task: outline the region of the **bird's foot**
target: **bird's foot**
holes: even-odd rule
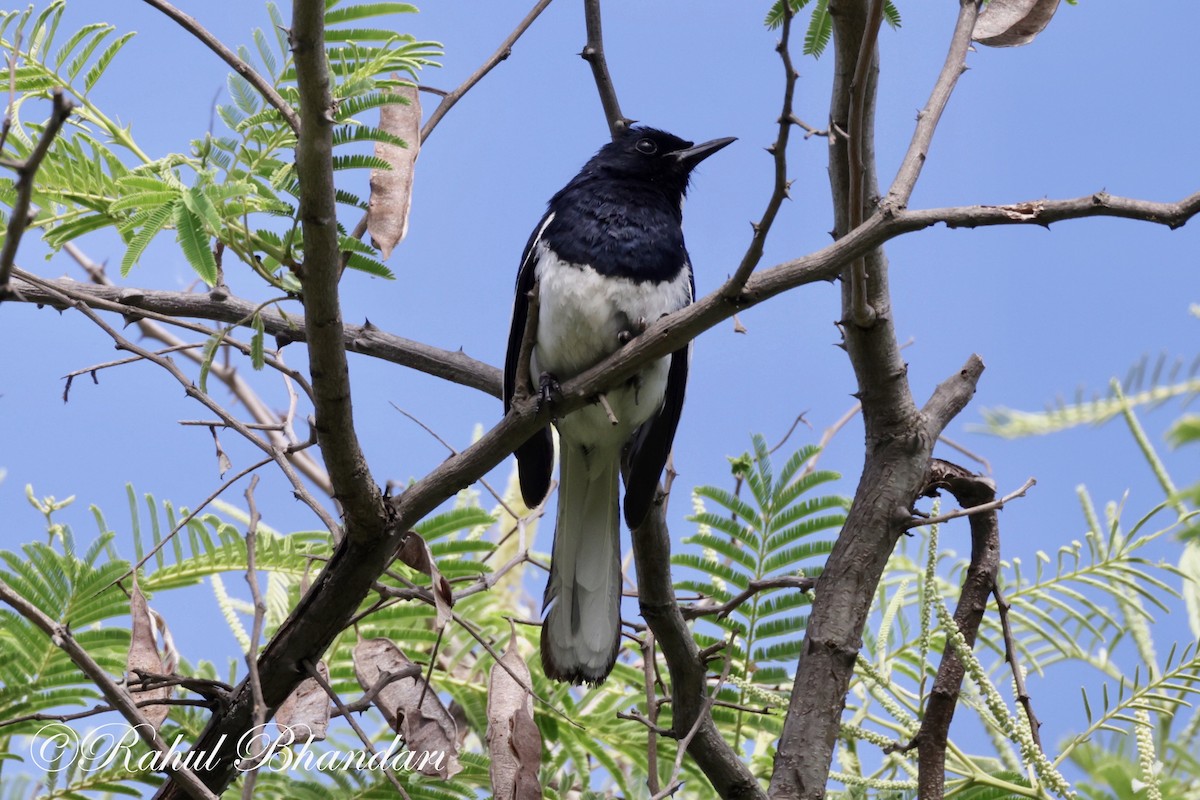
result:
[[[561,388],[559,383],[555,376],[547,372],[543,372],[540,376],[539,381],[538,407],[539,411],[547,405],[554,403],[557,399],[561,397]]]
[[[628,344],[631,340],[645,331],[649,324],[643,316],[635,322],[631,322],[629,328],[619,331],[617,335],[618,341],[621,346]]]

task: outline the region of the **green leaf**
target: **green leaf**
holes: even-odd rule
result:
[[[110,24],[104,24],[96,29],[86,40],[82,48],[65,70],[67,81],[73,81],[84,68],[95,50],[109,35],[115,31],[115,27]]]
[[[254,331],[250,343],[251,353],[250,352],[252,368],[256,370],[262,370],[265,364],[264,349],[265,326],[261,315],[257,310],[252,319],[252,327]]]
[[[149,213],[143,221],[140,229],[129,241],[125,254],[122,259],[121,270],[122,277],[127,276],[139,259],[150,242],[167,223],[174,213],[176,207],[182,207],[182,202],[178,200],[174,203],[161,206]]]
[[[209,233],[216,235],[220,233],[222,221],[219,213],[205,192],[203,187],[197,186],[182,194],[182,199],[188,210],[204,223]]]
[[[410,13],[417,13],[418,9],[411,4],[396,2],[380,2],[346,6],[327,11],[325,15],[325,23],[326,27],[368,18],[393,14]]]
[[[217,283],[217,267],[208,236],[201,219],[187,207],[186,202],[180,202],[172,206],[177,235],[186,259],[199,276],[211,287]]]
[[[766,17],[763,23],[770,29],[776,29],[780,27],[784,19],[784,0],[776,0]],[[794,14],[803,8],[810,0],[791,0],[791,11]]]
[[[88,93],[99,80],[117,54],[132,37],[137,33],[129,31],[108,46],[85,76],[84,83],[84,94]]]
[[[891,0],[887,0],[884,5],[883,11],[884,21],[893,29],[899,29],[902,24],[900,13]]]
[[[347,261],[347,265],[349,268],[364,272],[373,276],[391,280],[395,278],[394,273],[383,263],[371,258],[358,253],[351,253]]]
[[[818,0],[805,36],[803,53],[818,59],[830,41],[832,34],[832,20],[828,8],[828,0]]]
[[[230,95],[238,109],[247,115],[252,115],[259,111],[261,102],[257,92],[246,79],[235,73],[230,73],[227,77],[227,85]],[[249,55],[245,53],[243,58]]]
[[[202,393],[207,394],[207,379],[217,351],[224,338],[225,330],[221,329],[211,335],[206,341],[202,351],[202,359],[198,381],[199,388]],[[210,541],[208,550],[213,549]]]

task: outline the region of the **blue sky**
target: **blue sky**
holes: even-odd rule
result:
[[[1012,443],[966,431],[985,407],[1040,408],[1059,395],[1098,391],[1145,355],[1193,356],[1199,322],[1186,311],[1197,300],[1197,225],[1176,231],[1118,220],[1088,220],[1041,228],[924,231],[889,244],[895,319],[919,402],[974,351],[988,364],[974,401],[947,433],[989,459],[1001,493],[1035,475],[1039,486],[1001,516],[1004,557],[1055,551],[1085,530],[1074,491],[1083,482],[1099,502],[1122,498],[1136,517],[1162,496],[1120,424]],[[1092,2],[1062,7],[1048,30],[1029,48],[975,51],[940,127],[911,207],[1072,197],[1101,190],[1155,200],[1176,200],[1198,188],[1195,137],[1200,115],[1190,87],[1200,6],[1182,0],[1141,5]],[[543,14],[506,60],[443,120],[419,157],[409,237],[388,262],[398,277],[392,283],[351,273],[344,283],[344,316],[497,364],[502,363],[517,258],[546,201],[606,139],[607,130],[581,50],[584,40],[581,3],[559,0]],[[23,499],[27,483],[40,495],[79,496],[65,518],[84,539],[94,530],[86,504],[98,504],[119,532],[127,519],[124,483],[181,505],[195,505],[218,485],[212,442],[205,428],[181,428],[176,421],[208,416],[168,377],[145,363],[102,372],[99,386],[80,380],[64,406],[61,375],[115,357],[108,337],[81,317],[5,303],[0,318],[0,410],[6,422],[0,445],[0,547],[41,538],[40,516]],[[610,64],[626,115],[694,140],[737,135],[739,141],[702,165],[686,204],[685,229],[700,295],[713,291],[736,266],[770,192],[772,163],[762,149],[773,140],[783,78],[772,33],[761,25],[768,4],[662,2],[607,4],[604,28]],[[746,335],[723,323],[697,340],[687,403],[676,444],[677,489],[703,483],[729,484],[726,457],[746,451],[752,431],[776,441],[802,411],[815,431],[800,427],[791,444],[813,441],[850,406],[853,378],[833,324],[840,313],[836,286],[806,286],[741,315]],[[213,96],[224,91],[225,65],[144,2],[73,3],[64,27],[102,19],[138,33],[92,96],[154,156],[181,150],[208,128]],[[397,403],[458,447],[469,444],[473,427],[500,419],[495,399],[363,357],[352,357],[355,414],[378,482],[421,476],[445,458],[443,447],[390,407]],[[890,182],[942,60],[954,21],[955,3],[898,2],[905,26],[881,33],[883,68],[876,127],[881,181]],[[422,81],[449,90],[471,73],[528,10],[524,2],[427,3],[407,31],[445,44],[444,68],[428,70]],[[831,227],[824,139],[794,137],[788,160],[794,189],[768,241],[763,267],[823,247]],[[250,30],[270,23],[258,2],[181,2],[181,6],[228,43],[250,43]],[[194,277],[167,234],[126,280],[131,285],[186,288]],[[801,57],[796,113],[813,126],[825,127],[832,58]],[[1050,680],[1029,687],[1045,708],[1049,739],[1064,735],[1082,715],[1075,683]],[[200,618],[180,643],[189,658],[212,657],[212,647],[236,648],[213,603],[185,606]],[[284,532],[318,526],[277,479],[267,481],[257,496],[267,523]],[[861,428],[853,423],[834,442],[823,463],[846,474],[849,495],[861,461]],[[1167,452],[1161,436],[1177,405],[1144,416],[1152,436],[1180,481],[1196,480],[1195,452]],[[80,275],[64,254],[45,261],[30,240],[19,262],[45,276]],[[94,259],[118,264],[123,250],[103,235],[81,244]],[[670,515],[676,537],[689,532],[687,493],[677,491]],[[239,468],[251,452],[227,435],[221,440]],[[966,525],[942,533],[947,546],[966,551]],[[1163,620],[1163,641],[1188,635],[1182,619]],[[248,275],[232,274],[234,292],[261,296]],[[277,384],[262,384],[271,403],[286,402]],[[284,354],[292,365],[304,364],[303,350],[293,345]]]

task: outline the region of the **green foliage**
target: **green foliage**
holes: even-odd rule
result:
[[[220,280],[223,258],[231,256],[276,289],[294,291],[293,268],[304,259],[296,206],[297,185],[292,166],[295,137],[279,110],[267,104],[243,77],[231,73],[226,84],[231,102],[216,109],[227,132],[210,132],[192,142],[190,150],[152,159],[139,148],[129,127],[120,126],[91,100],[90,93],[134,34],[119,34],[111,24],[91,23],[56,43],[65,0],[56,0],[42,10],[0,12],[0,48],[18,58],[10,146],[17,158],[27,155],[43,125],[21,120],[29,101],[48,97],[53,87],[62,86],[77,106],[72,126],[57,139],[36,177],[33,199],[37,214],[32,226],[54,250],[83,235],[106,228],[116,229],[126,246],[120,269],[125,276],[139,263],[151,242],[164,230],[173,228],[183,256],[200,280],[211,286]],[[389,30],[395,16],[416,12],[410,4],[330,2],[326,6],[329,62],[338,121],[335,166],[352,174],[388,167],[362,148],[377,140],[406,147],[406,143],[358,117],[382,104],[404,101],[388,90],[411,82],[440,55],[439,45]],[[284,100],[295,108],[298,98],[294,67],[279,10],[268,4],[274,36],[258,29],[252,33],[253,48],[240,47],[239,56],[254,66]],[[346,266],[376,277],[394,277],[366,245],[351,251]],[[354,192],[338,186],[338,202],[365,209],[367,203]],[[0,202],[10,206],[16,197],[12,180],[0,180]],[[378,22],[378,27],[364,27],[364,21]]]
[[[832,20],[829,9],[829,0],[815,0],[809,22],[805,32],[803,54],[818,58],[822,55],[832,36]],[[784,0],[775,0],[763,23],[770,29],[779,28],[783,23],[785,16]],[[886,0],[883,7],[883,20],[895,30],[902,26],[900,13],[891,0]],[[795,15],[809,4],[809,0],[788,0],[791,14]]]
[[[815,490],[841,477],[834,472],[814,469],[819,450],[809,445],[793,453],[778,471],[762,435],[752,437],[752,452],[730,459],[735,486],[733,492],[713,486],[696,487],[693,494],[697,531],[683,541],[693,549],[672,556],[677,569],[677,589],[701,597],[697,607],[728,604],[745,591],[751,593],[727,615],[703,615],[695,633],[702,647],[726,643],[721,653],[731,660],[727,678],[731,685],[718,696],[739,710],[714,709],[714,717],[736,742],[756,743],[764,734],[773,739],[779,732],[779,717],[746,713],[747,704],[781,706],[780,697],[790,691],[789,671],[800,649],[810,598],[794,586],[770,585],[771,580],[786,577],[816,578],[833,542],[828,536],[842,527],[848,500],[836,495],[815,495]],[[719,659],[710,667],[719,675],[723,670],[723,661]],[[708,504],[721,508],[710,512]]]

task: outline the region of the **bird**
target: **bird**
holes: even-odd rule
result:
[[[694,278],[682,231],[682,206],[692,172],[699,163],[736,140],[730,136],[697,144],[653,127],[629,126],[604,145],[548,203],[547,211],[530,236],[519,267],[504,373],[504,412],[510,411],[518,383],[528,379],[543,401],[552,401],[554,387],[604,360],[662,316],[694,302]],[[619,476],[625,467],[624,519],[632,531],[644,521],[653,503],[680,418],[690,360],[690,344],[651,363],[622,384],[610,388],[594,402],[553,421],[559,435],[559,491],[550,573],[545,591],[540,654],[546,676],[575,685],[603,683],[613,668],[619,651],[621,597]],[[519,485],[527,507],[540,505],[550,490],[555,451],[549,424],[516,449]],[[532,302],[537,303],[528,376],[517,374]]]

